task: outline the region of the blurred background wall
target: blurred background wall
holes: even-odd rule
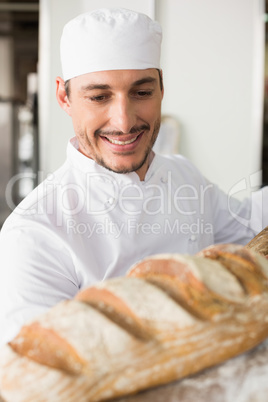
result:
[[[36,173],[38,169],[38,158],[37,101],[37,75],[39,44],[39,3],[34,0],[30,0],[26,3],[21,1],[2,1],[0,3],[0,226],[14,207],[37,183]]]

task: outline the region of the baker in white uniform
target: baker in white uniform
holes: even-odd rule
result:
[[[201,249],[214,243],[225,242],[246,243],[260,230],[268,224],[268,212],[264,216],[262,207],[267,197],[267,189],[257,193],[253,199],[242,202],[231,200],[214,185],[208,182],[192,164],[182,156],[156,156],[152,150],[160,125],[163,91],[160,61],[161,27],[146,16],[127,10],[103,9],[79,16],[65,26],[61,42],[61,54],[63,78],[57,77],[57,98],[60,105],[72,119],[75,136],[68,144],[66,163],[35,189],[14,211],[5,223],[1,233],[0,244],[1,265],[0,272],[0,344],[9,341],[26,321],[64,299],[72,298],[81,288],[110,277],[124,275],[131,265],[146,256],[158,253],[196,253]]]

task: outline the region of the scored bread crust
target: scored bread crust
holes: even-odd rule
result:
[[[181,378],[217,364],[246,351],[263,341],[268,335],[268,260],[248,248],[234,245],[217,245],[206,249],[194,257],[175,254],[165,254],[148,257],[134,265],[125,277],[110,279],[83,290],[72,300],[62,302],[21,329],[20,333],[0,351],[0,388],[6,402],[51,401],[55,402],[98,401],[112,399]]]
[[[268,226],[267,226],[245,246],[245,247],[265,256],[268,257]]]

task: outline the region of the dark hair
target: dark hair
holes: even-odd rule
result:
[[[70,88],[70,79],[68,80],[66,80],[64,84],[65,88],[65,91],[68,98],[70,98],[71,93]],[[163,88],[163,80],[162,76],[161,71],[160,69],[157,69],[159,75],[160,89],[162,92]]]
[[[69,79],[65,81],[64,84],[66,94],[69,99],[70,97],[70,79]]]
[[[159,75],[160,89],[162,92],[163,88],[163,79],[162,74],[160,69],[157,69]]]

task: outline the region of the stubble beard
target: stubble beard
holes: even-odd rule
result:
[[[109,164],[107,164],[103,158],[102,159],[101,155],[96,155],[90,157],[95,160],[96,163],[105,168],[116,173],[123,174],[139,171],[137,170],[141,169],[148,159],[158,135],[160,128],[161,122],[160,118],[155,121],[153,132],[150,143],[147,147],[144,152],[143,158],[135,163],[131,164],[133,165],[129,167],[114,167]],[[88,139],[87,140],[87,144],[91,146],[91,145]],[[87,138],[83,132],[82,136]],[[146,133],[142,134],[146,136]]]

